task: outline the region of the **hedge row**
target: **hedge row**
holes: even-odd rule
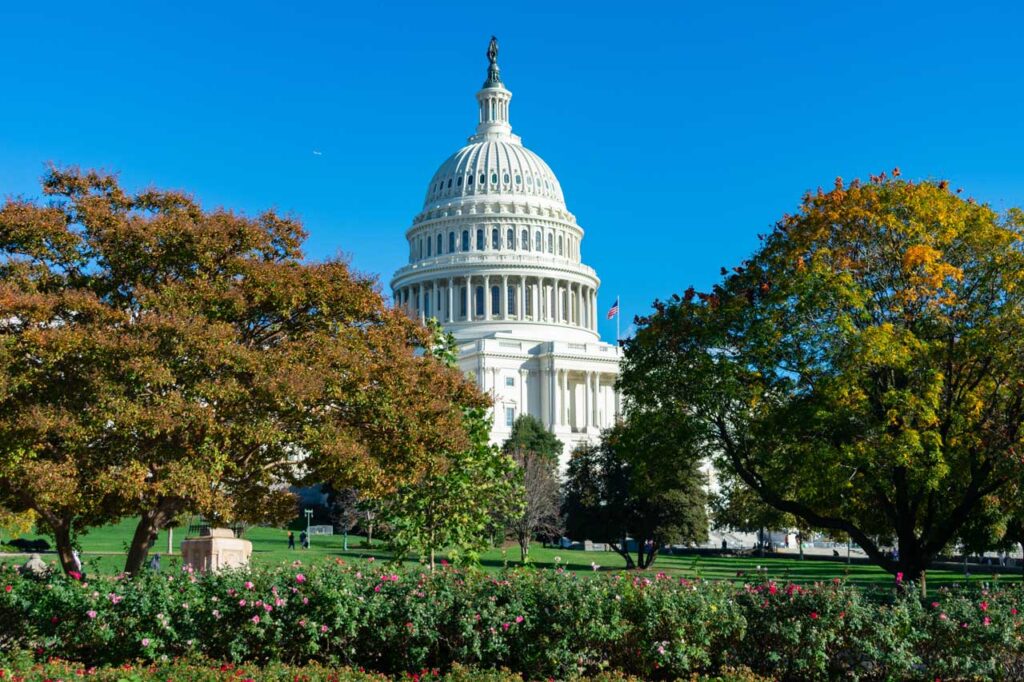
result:
[[[116,666],[137,661],[168,662],[187,655],[258,665],[316,663],[395,674],[432,669],[449,670],[457,663],[480,670],[507,668],[530,679],[569,678],[612,670],[646,679],[671,679],[716,673],[724,668],[746,668],[771,679],[1024,679],[1024,647],[1019,609],[1024,608],[1024,593],[1018,588],[941,593],[934,601],[922,602],[908,593],[874,599],[838,581],[808,587],[768,583],[739,586],[636,573],[578,575],[560,570],[523,570],[494,575],[448,568],[437,572],[400,571],[364,560],[352,565],[339,561],[215,575],[147,574],[136,579],[102,578],[82,582],[58,576],[42,582],[19,577],[10,569],[0,569],[0,651],[9,657],[24,651],[41,661],[56,658],[81,662],[85,666]]]

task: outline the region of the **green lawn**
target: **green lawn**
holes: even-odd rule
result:
[[[789,558],[729,557],[699,557],[695,555],[663,555],[658,558],[653,569],[674,575],[740,582],[757,580],[757,575],[803,583],[843,578],[854,584],[884,586],[892,584],[892,577],[877,567],[856,563],[849,565],[842,561]],[[359,536],[349,536],[349,550],[343,550],[343,536],[313,536],[310,549],[287,550],[286,530],[256,527],[246,530],[245,537],[253,543],[253,564],[271,565],[298,559],[306,563],[337,557],[347,560],[358,560],[372,556],[380,560],[390,559],[389,554],[375,541],[373,549],[364,547],[365,539]],[[92,530],[82,538],[83,558],[88,571],[109,574],[121,570],[128,541],[134,528],[134,521],[126,520],[121,523]],[[590,572],[594,562],[603,570],[623,569],[625,565],[621,557],[612,552],[587,552],[548,548],[535,543],[531,550],[531,561],[538,567],[550,568],[560,565],[568,570]],[[482,556],[481,564],[484,570],[493,571],[520,564],[518,547],[512,546],[507,549],[493,549]],[[175,529],[174,534],[174,558],[166,557],[167,533],[161,533],[153,550],[165,556],[163,564],[166,568],[176,560],[186,529]],[[933,570],[928,573],[929,588],[965,582],[962,572]],[[973,583],[993,581],[993,574],[978,572],[968,580]],[[1002,574],[998,580],[1020,582],[1020,574]]]

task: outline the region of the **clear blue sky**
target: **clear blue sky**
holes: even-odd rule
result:
[[[270,206],[299,215],[311,233],[307,252],[313,259],[348,252],[359,269],[379,273],[385,283],[407,255],[403,237],[436,167],[474,131],[475,95],[485,76],[487,39],[499,36],[503,77],[514,96],[510,113],[515,131],[552,166],[581,225],[587,230],[582,253],[603,279],[599,304],[603,313],[619,293],[624,310],[623,329],[657,297],[713,283],[721,266],[740,262],[756,246],[756,234],[795,206],[806,189],[899,166],[909,178],[943,177],[999,209],[1024,204],[1024,10],[1021,2],[856,2],[615,3],[476,2],[458,4],[357,2],[5,3],[0,8],[0,193],[36,196],[45,161],[117,170],[129,188],[151,184],[189,190],[208,206],[227,206],[253,213]],[[614,322],[604,322],[603,338],[614,339]]]

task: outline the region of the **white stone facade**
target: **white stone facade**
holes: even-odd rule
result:
[[[509,434],[511,422],[521,414],[535,415],[566,444],[566,455],[580,442],[591,440],[614,422],[621,404],[614,388],[622,352],[617,346],[601,342],[597,330],[599,280],[594,270],[582,263],[581,246],[584,233],[565,205],[560,185],[545,162],[522,145],[519,137],[512,134],[508,116],[511,94],[501,82],[493,59],[486,84],[477,95],[480,113],[476,136],[440,166],[429,185],[424,205],[406,233],[410,263],[398,270],[391,282],[394,303],[423,320],[434,316],[455,336],[459,346],[459,365],[494,400],[493,442],[501,444]]]

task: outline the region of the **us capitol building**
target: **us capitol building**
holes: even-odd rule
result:
[[[457,339],[459,367],[494,399],[493,443],[501,444],[508,436],[516,418],[525,413],[535,416],[567,446],[561,462],[578,443],[596,439],[601,430],[613,424],[621,406],[614,387],[622,354],[618,346],[602,342],[597,331],[599,279],[595,271],[582,262],[583,231],[567,208],[559,182],[548,165],[513,135],[509,117],[510,92],[503,84],[497,62],[498,43],[492,38],[487,54],[490,63],[483,88],[475,95],[480,109],[476,131],[467,144],[443,162],[429,183],[423,207],[406,232],[410,262],[396,272],[391,282],[394,302],[419,319],[435,318]]]

